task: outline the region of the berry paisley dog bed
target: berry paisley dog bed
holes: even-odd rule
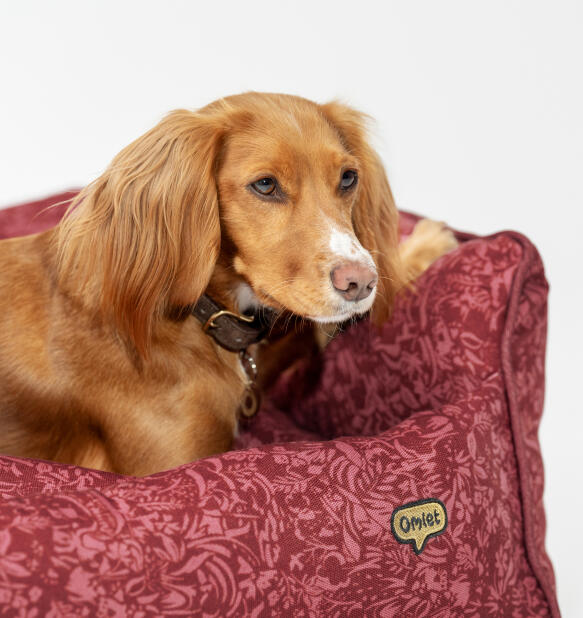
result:
[[[0,613],[9,616],[422,616],[559,616],[552,568],[544,548],[543,475],[537,433],[543,402],[547,287],[540,258],[531,243],[517,233],[505,232],[484,238],[460,234],[461,246],[435,263],[419,280],[416,293],[401,297],[392,320],[380,332],[363,320],[330,343],[318,366],[303,365],[279,382],[260,412],[240,434],[236,450],[144,478],[132,478],[35,460],[0,456]],[[64,208],[42,209],[67,195],[0,212],[0,237],[28,233],[54,225]],[[409,233],[416,218],[402,214],[402,233]]]

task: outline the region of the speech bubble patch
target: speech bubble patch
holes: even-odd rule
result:
[[[391,517],[391,530],[397,541],[404,544],[411,544],[416,554],[420,554],[429,539],[444,532],[448,523],[446,507],[440,500],[432,498],[405,504],[394,510]]]

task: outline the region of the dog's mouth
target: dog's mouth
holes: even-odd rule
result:
[[[304,302],[285,303],[280,301],[263,289],[260,289],[254,292],[259,305],[276,312],[288,311],[316,323],[327,324],[341,323],[352,319],[357,318],[370,311],[376,295],[376,291],[366,298],[359,301],[342,301],[339,303],[334,303],[330,308],[326,307],[319,311],[314,311],[314,308],[306,307]],[[257,307],[252,308],[256,311]]]
[[[343,302],[342,305],[336,313],[330,314],[323,314],[306,315],[307,319],[311,320],[317,323],[326,324],[342,323],[352,319],[359,318],[371,310],[376,294],[373,293],[365,299],[359,301]]]
[[[337,324],[342,323],[361,316],[369,310],[366,310],[361,312],[357,311],[340,313],[334,315],[328,316],[327,315],[321,316],[306,316],[308,319],[317,323],[326,324]]]
[[[307,316],[307,320],[308,319],[317,323],[324,324],[336,324],[346,322],[351,319],[360,314],[357,313],[345,312],[330,316]]]

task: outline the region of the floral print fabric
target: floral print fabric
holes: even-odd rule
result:
[[[544,550],[543,476],[537,434],[543,399],[547,288],[540,260],[530,242],[515,233],[502,233],[485,239],[461,235],[462,246],[433,265],[411,292],[399,300],[392,320],[379,330],[365,321],[351,327],[328,346],[317,366],[303,365],[278,383],[256,418],[243,428],[234,451],[140,479],[33,460],[0,456],[0,614],[8,616],[494,616],[558,616],[552,568]],[[392,535],[391,516],[400,506],[428,499],[439,500],[447,510],[447,527],[437,536],[429,538],[419,555]],[[416,218],[402,215],[403,233],[408,233]]]

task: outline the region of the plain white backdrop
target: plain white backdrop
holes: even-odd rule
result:
[[[165,112],[178,107],[197,108],[221,96],[251,89],[298,94],[321,102],[338,97],[376,118],[376,144],[385,162],[398,205],[480,235],[511,227],[528,235],[541,250],[551,288],[545,413],[540,434],[546,470],[547,546],[557,574],[559,602],[565,616],[583,616],[580,521],[583,510],[583,409],[580,385],[583,380],[582,290],[583,178],[583,2],[560,0],[544,2],[526,0],[378,2],[366,1],[223,2],[151,1],[21,1],[0,3],[0,207],[85,184],[101,172],[117,151],[157,122]]]

